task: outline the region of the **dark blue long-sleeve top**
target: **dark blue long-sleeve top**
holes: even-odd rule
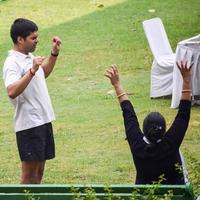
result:
[[[144,135],[140,129],[137,117],[133,107],[129,100],[126,100],[121,103],[121,107],[123,112],[124,121],[126,136],[129,144],[133,159],[136,169],[136,184],[151,184],[160,180],[159,176],[164,175],[165,180],[161,184],[184,184],[184,179],[183,174],[180,169],[182,165],[179,149],[187,129],[190,117],[191,102],[187,100],[181,100],[178,112],[173,123],[166,133],[161,142],[158,143],[152,147],[143,140]]]

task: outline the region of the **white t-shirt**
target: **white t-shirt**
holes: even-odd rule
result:
[[[22,93],[14,99],[10,99],[15,108],[14,123],[16,132],[39,126],[52,121],[55,120],[55,116],[49,95],[45,79],[45,75],[41,66],[39,68],[35,75]],[[30,53],[26,55],[14,50],[10,50],[8,56],[5,61],[3,69],[3,77],[5,84],[6,88],[11,84],[18,80],[32,67],[33,59],[33,55]]]

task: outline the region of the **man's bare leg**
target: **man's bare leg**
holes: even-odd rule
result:
[[[43,176],[45,165],[45,161],[22,161],[22,169],[21,180],[21,184],[40,184]]]

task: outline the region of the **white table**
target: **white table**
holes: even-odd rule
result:
[[[200,34],[196,36],[183,41],[179,42],[176,49],[176,61],[178,61],[178,62],[182,60],[184,61],[188,61],[188,65],[194,62],[192,69],[192,104],[199,104],[200,106]],[[179,105],[181,97],[182,85],[182,77],[178,68],[175,62],[174,66],[173,75],[172,96],[171,108],[177,108]]]

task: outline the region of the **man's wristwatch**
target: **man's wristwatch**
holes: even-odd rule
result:
[[[30,73],[33,77],[35,75],[34,71],[33,73],[30,67],[29,71],[30,69]]]
[[[55,54],[51,52],[51,56],[57,57],[59,54],[60,53]]]

